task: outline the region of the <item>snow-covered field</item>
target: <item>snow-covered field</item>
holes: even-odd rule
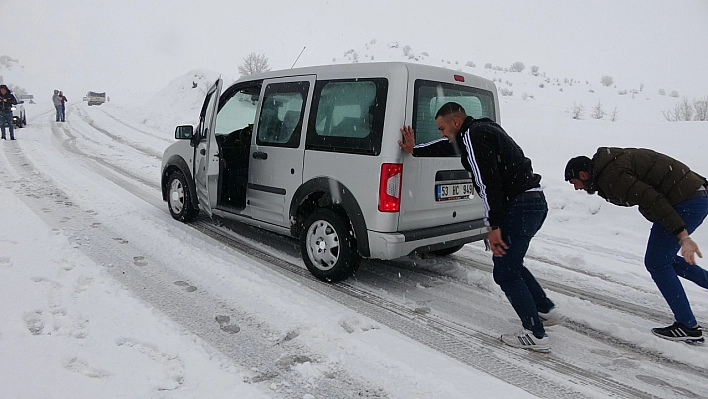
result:
[[[492,282],[490,253],[475,242],[448,259],[402,259],[396,262],[365,262],[357,276],[338,288],[314,281],[304,273],[284,272],[279,263],[303,268],[294,241],[237,225],[231,237],[277,259],[242,251],[171,218],[159,190],[161,153],[173,140],[174,126],[195,121],[205,88],[219,74],[199,69],[178,77],[146,104],[111,102],[95,108],[78,101],[69,104],[66,123],[55,123],[51,104],[27,105],[28,127],[16,131],[17,141],[0,143],[0,387],[2,398],[327,398],[376,397],[399,398],[542,397],[708,397],[708,348],[657,339],[649,329],[673,323],[671,313],[641,262],[650,225],[635,209],[620,208],[577,191],[562,179],[566,160],[580,154],[591,156],[598,146],[645,147],[672,155],[705,176],[708,172],[706,122],[669,123],[661,115],[679,99],[658,95],[656,88],[620,95],[621,88],[602,87],[599,83],[559,80],[464,66],[458,68],[492,79],[515,93],[501,97],[501,123],[532,160],[549,202],[550,215],[529,249],[527,264],[570,320],[549,330],[553,353],[543,356],[505,347],[494,340],[499,334],[517,329],[520,324],[500,289]],[[708,324],[708,292],[686,281],[686,290],[699,323]],[[409,59],[387,45],[370,43],[358,53],[377,53],[375,61]],[[588,116],[599,101],[608,114],[617,109],[617,122]],[[691,235],[708,256],[708,226]],[[571,109],[581,103],[586,111],[581,120],[572,119]],[[418,62],[436,64],[420,54]]]

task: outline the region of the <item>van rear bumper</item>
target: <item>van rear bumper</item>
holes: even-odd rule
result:
[[[480,240],[486,237],[488,229],[484,224],[482,219],[448,225],[391,233],[384,233],[372,231],[367,231],[371,258],[389,260],[404,256],[416,251],[421,252],[427,252],[450,247]]]

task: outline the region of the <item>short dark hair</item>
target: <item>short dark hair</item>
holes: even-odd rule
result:
[[[572,179],[579,179],[579,172],[583,171],[586,172],[591,173],[592,161],[589,157],[585,156],[579,156],[569,160],[565,169],[565,180],[568,181]]]
[[[439,117],[444,117],[456,113],[460,112],[466,114],[464,108],[459,104],[455,102],[448,102],[443,104],[436,114],[435,119]]]

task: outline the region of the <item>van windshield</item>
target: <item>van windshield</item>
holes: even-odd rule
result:
[[[448,102],[455,102],[461,105],[469,116],[476,118],[489,118],[496,121],[493,93],[485,90],[460,85],[422,80],[415,80],[413,127],[415,134],[415,142],[419,144],[436,140],[441,137],[435,121],[435,115],[442,105]]]

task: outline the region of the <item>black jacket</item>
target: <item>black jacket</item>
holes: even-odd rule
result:
[[[503,206],[520,194],[530,189],[540,187],[541,176],[533,173],[530,159],[525,157],[522,150],[506,132],[497,124],[488,118],[476,119],[468,116],[462,125],[454,143],[450,143],[444,138],[415,146],[413,156],[448,156],[452,154],[458,154],[465,169],[472,173],[474,187],[485,205],[485,216],[490,226],[500,226],[503,216]]]
[[[12,105],[13,105],[17,104],[17,100],[13,94],[7,88],[5,96],[0,93],[0,112],[6,113],[11,112],[13,111],[11,109]]]

